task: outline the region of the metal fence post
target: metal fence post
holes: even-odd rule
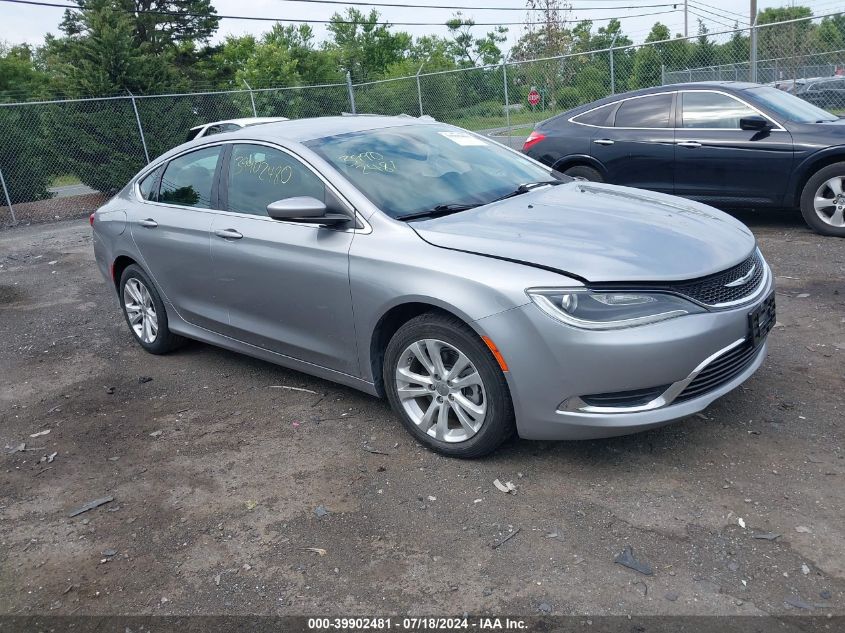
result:
[[[506,57],[503,57],[502,62],[503,77],[504,93],[505,109],[506,123],[508,131],[508,146],[511,147],[511,139],[512,133],[510,121],[509,99],[508,90],[508,85],[506,67]]]
[[[252,108],[254,117],[258,118],[257,117],[257,112],[254,97],[251,86],[247,82],[246,80],[242,78],[242,81],[247,88],[249,92],[251,103]]]
[[[422,118],[423,115],[423,106],[421,93],[420,78],[420,73],[424,66],[424,62],[419,68],[416,74],[416,81],[418,93],[419,109],[419,113]]]
[[[757,32],[756,15],[751,16],[752,21],[750,39],[750,76],[749,80],[753,83],[757,83]]]
[[[618,34],[614,34],[611,41],[609,49],[609,63],[610,75],[611,91],[611,95],[615,95],[615,76],[614,59],[613,48]]]
[[[2,171],[0,168],[0,182],[5,196],[6,202],[10,212],[12,220],[12,224],[16,224],[17,222],[14,210]]]
[[[351,72],[347,71],[346,76],[346,81],[347,85],[351,111],[352,114],[356,114],[356,109],[354,97],[353,86],[350,73]]]
[[[136,100],[133,94],[127,90],[129,93],[131,100],[136,120],[147,164],[149,164],[150,160],[148,150],[145,139],[142,125],[136,103]]]
[[[661,85],[666,85],[666,75],[665,64],[661,64]]]

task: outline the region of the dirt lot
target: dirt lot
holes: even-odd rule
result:
[[[581,443],[512,442],[484,461],[456,461],[433,455],[410,440],[384,403],[352,390],[195,342],[169,357],[151,357],[134,344],[111,291],[94,267],[88,226],[83,220],[0,231],[0,447],[0,590],[0,614],[441,614],[480,613],[525,614],[845,614],[845,241],[815,236],[793,216],[746,216],[777,275],[779,324],[772,333],[769,359],[752,380],[699,415],[658,431],[618,439]],[[644,576],[612,562],[626,545],[655,570]],[[72,518],[68,514],[86,502],[110,495],[114,501]],[[516,483],[517,494],[502,494],[492,485],[495,478]]]

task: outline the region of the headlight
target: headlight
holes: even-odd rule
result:
[[[653,323],[689,314],[705,312],[703,308],[678,296],[660,293],[630,291],[598,292],[582,289],[541,289],[533,288],[526,291],[529,296],[539,308],[552,317],[572,326],[586,329],[603,330],[626,328]]]

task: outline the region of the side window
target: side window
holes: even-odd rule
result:
[[[235,124],[217,124],[209,127],[205,132],[204,136],[209,136],[218,134],[234,130],[239,129],[239,126]]]
[[[158,201],[158,188],[159,178],[162,171],[162,166],[153,171],[140,181],[138,186],[142,199],[150,201]]]
[[[612,115],[619,104],[615,103],[603,106],[574,117],[573,121],[587,125],[600,126],[607,126],[612,125]]]
[[[685,92],[681,94],[682,104],[682,128],[703,128],[740,129],[740,118],[757,115],[755,111],[732,97],[718,93],[706,92]]]
[[[672,93],[661,94],[630,99],[621,103],[615,117],[615,127],[642,128],[665,128],[670,127],[670,118],[672,102]]]
[[[325,188],[321,180],[309,169],[299,161],[282,151],[260,145],[238,144],[233,147],[228,170],[228,211],[260,215],[266,215],[266,208],[270,203],[290,197],[309,196],[325,201]]]
[[[195,151],[171,160],[166,167],[162,178],[158,201],[173,204],[201,208],[211,208],[211,197],[213,181],[218,160],[221,150],[220,145]]]

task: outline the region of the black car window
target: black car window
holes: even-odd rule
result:
[[[672,93],[663,93],[665,94],[654,95],[629,99],[621,103],[615,117],[615,128],[665,128],[670,127],[670,118],[672,102]]]
[[[211,208],[211,194],[215,171],[221,150],[221,146],[216,146],[198,150],[181,156],[170,161],[167,166],[162,177],[158,201],[162,202],[185,206],[201,208]]]
[[[154,170],[139,182],[138,186],[142,199],[150,201],[158,201],[158,183],[162,170],[162,166]]]
[[[740,129],[740,118],[758,115],[758,113],[743,103],[727,95],[711,92],[685,92],[681,94],[682,106],[682,128],[697,128]]]
[[[308,168],[299,161],[282,151],[261,145],[239,144],[233,147],[229,164],[227,184],[228,201],[227,210],[237,212],[258,215],[267,215],[266,207],[271,203],[286,198],[304,196],[313,197],[325,202],[325,187],[322,181]]]
[[[608,126],[613,124],[611,118],[619,103],[615,103],[603,106],[576,116],[572,120],[578,123],[596,126]]]
[[[205,132],[204,136],[209,136],[226,132],[239,129],[241,127],[235,124],[227,123],[225,124],[216,124],[209,127]]]

